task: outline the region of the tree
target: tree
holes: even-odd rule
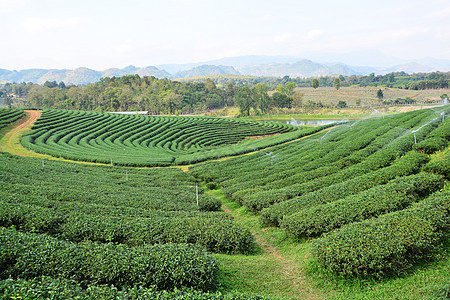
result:
[[[347,105],[346,101],[341,100],[337,103],[337,107],[342,108],[348,107],[347,106]]]
[[[57,82],[55,81],[49,82],[51,81],[46,81],[44,84],[44,86],[50,88],[54,88],[58,86]]]
[[[297,86],[298,85],[294,82],[287,82],[285,85],[285,92],[288,97],[292,97],[294,92],[294,90]]]
[[[11,108],[13,103],[12,99],[7,93],[6,96],[4,98],[4,105],[8,107],[9,108]]]
[[[299,108],[303,106],[303,98],[304,94],[297,91],[295,91],[292,97],[293,101],[292,103],[294,108]]]
[[[336,78],[334,81],[334,87],[337,89],[335,90],[339,90],[341,85],[341,82],[339,78]]]
[[[241,88],[240,89],[235,95],[234,100],[236,105],[239,106],[240,111],[241,115],[243,115],[248,116],[250,113],[250,109],[255,106],[255,103],[253,98],[252,97],[252,92],[250,88],[246,86]]]
[[[376,97],[380,100],[378,101],[383,101],[381,100],[385,97],[384,96],[383,92],[380,88],[377,92],[377,96]]]
[[[319,87],[319,81],[317,79],[313,79],[312,82],[312,86],[315,90],[316,89]]]
[[[266,113],[270,103],[270,98],[268,94],[267,93],[269,88],[266,84],[262,83],[259,83],[253,87],[252,90],[252,96],[254,100],[256,108],[257,107],[258,107],[262,114]]]
[[[275,92],[272,96],[272,100],[275,106],[279,107],[280,108],[291,108],[292,106],[292,98],[288,97],[287,95],[277,92]]]

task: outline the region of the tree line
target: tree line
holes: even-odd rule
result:
[[[67,85],[63,82],[46,82],[42,85],[30,83],[7,83],[0,91],[1,95],[5,100],[5,104],[10,105],[15,101],[22,100],[26,106],[41,109],[56,109],[108,111],[147,111],[151,114],[185,114],[202,112],[235,105],[239,107],[242,115],[248,115],[251,108],[260,113],[266,113],[271,107],[284,108],[291,108],[294,101],[294,89],[297,85],[292,82],[285,85],[280,84],[275,93],[269,97],[269,85],[261,83],[257,84],[252,87],[245,86],[239,87],[230,82],[222,87],[216,85],[213,80],[208,79],[203,82],[189,82],[183,83],[166,79],[158,79],[152,76],[142,78],[138,75],[129,75],[120,77],[103,78],[98,82],[86,85]]]

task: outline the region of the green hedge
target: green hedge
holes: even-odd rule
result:
[[[414,146],[414,149],[422,153],[427,154],[431,154],[440,150],[442,150],[446,148],[449,142],[445,139],[440,137],[432,137],[422,141]]]
[[[383,214],[400,210],[405,208],[422,197],[443,187],[443,177],[439,175],[424,173],[419,174],[403,177],[395,180],[387,184],[374,187],[357,195],[348,197],[344,199],[302,210],[283,219],[281,225],[293,237],[298,238],[305,236],[316,236],[333,230],[347,224],[360,221]]]
[[[325,235],[313,242],[312,253],[323,268],[337,274],[348,276],[383,276],[394,273],[399,273],[411,267],[415,262],[428,257],[436,251],[441,240],[449,236],[450,216],[450,191],[437,192],[424,201],[415,204],[410,208],[361,222],[352,223]]]
[[[20,203],[11,204],[0,200],[0,226],[8,227],[13,226],[22,231],[31,231],[48,234],[64,240],[79,242],[86,240],[95,241],[103,243],[111,242],[125,244],[131,246],[138,246],[144,244],[184,243],[201,245],[212,252],[221,253],[251,253],[254,249],[254,239],[249,230],[245,229],[234,223],[232,219],[224,218],[217,214],[185,216],[168,215],[167,217],[155,215],[150,218],[119,216],[110,216],[103,214],[88,215],[74,211],[56,209],[56,207],[50,208]]]
[[[218,262],[202,249],[191,245],[178,245],[170,244],[129,248],[123,245],[107,244],[99,244],[87,241],[77,244],[59,240],[45,235],[26,234],[10,229],[0,228],[0,277],[4,279],[9,277],[29,279],[41,276],[48,276],[74,280],[83,285],[96,284],[102,284],[113,285],[119,288],[133,286],[138,284],[146,287],[155,286],[159,289],[170,289],[188,287],[204,290],[215,289],[217,282]]]
[[[95,285],[89,284],[86,288],[72,280],[54,279],[50,277],[43,276],[31,280],[15,279],[10,278],[5,280],[0,280],[0,299],[4,300],[19,299],[44,299],[63,300],[70,299],[87,300],[110,299],[122,300],[139,299],[150,300],[154,299],[161,300],[205,300],[209,299],[226,300],[262,300],[271,298],[255,295],[251,295],[238,292],[227,293],[225,294],[218,292],[207,292],[191,289],[175,289],[174,291],[158,290],[154,288],[147,288],[140,286],[136,286],[119,290],[115,286],[105,285]]]
[[[422,167],[429,159],[426,155],[421,154],[414,151],[410,151],[405,155],[395,161],[392,165],[346,181],[326,187],[321,189],[281,203],[278,203],[268,208],[264,209],[261,213],[261,221],[265,224],[274,226],[278,226],[283,218],[305,209],[318,205],[322,205],[328,203],[354,195],[379,185],[384,184],[397,177],[409,175],[420,171]]]

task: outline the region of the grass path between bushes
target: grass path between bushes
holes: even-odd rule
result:
[[[215,255],[220,262],[221,272],[220,279],[223,291],[236,290],[247,293],[255,293],[276,298],[293,299],[323,299],[331,294],[326,295],[318,288],[314,284],[304,272],[309,261],[309,243],[293,243],[279,228],[262,227],[259,222],[259,217],[251,213],[244,207],[226,198],[219,189],[205,191],[211,196],[221,200],[223,210],[233,216],[236,222],[249,229],[255,237],[258,247],[254,255],[227,255],[219,254]]]

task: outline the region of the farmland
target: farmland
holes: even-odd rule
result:
[[[450,114],[449,106],[351,121],[327,128],[298,129],[280,124],[198,117],[123,116],[101,113],[58,110],[46,110],[30,132],[21,139],[25,149],[71,160],[104,163],[100,165],[77,164],[54,160],[20,157],[0,152],[0,249],[1,269],[0,294],[13,297],[19,289],[23,298],[55,294],[61,299],[71,297],[94,299],[105,297],[127,299],[139,296],[144,299],[265,299],[252,293],[273,297],[349,299],[376,298],[429,298],[438,293],[445,293],[448,271],[449,184],[449,162],[450,122],[440,114]],[[188,172],[182,172],[176,165],[190,164]],[[170,168],[142,168],[149,166],[170,166]],[[421,277],[433,277],[433,285]]]
[[[195,117],[168,117],[154,116],[120,115],[91,112],[50,110],[44,112],[42,116],[34,126],[32,132],[22,139],[23,146],[34,151],[73,160],[86,161],[127,166],[157,166],[180,165],[199,162],[210,159],[250,152],[292,140],[308,134],[317,129],[302,130],[288,125],[273,123],[263,123],[230,119]],[[272,135],[264,139],[254,139],[254,137]]]

